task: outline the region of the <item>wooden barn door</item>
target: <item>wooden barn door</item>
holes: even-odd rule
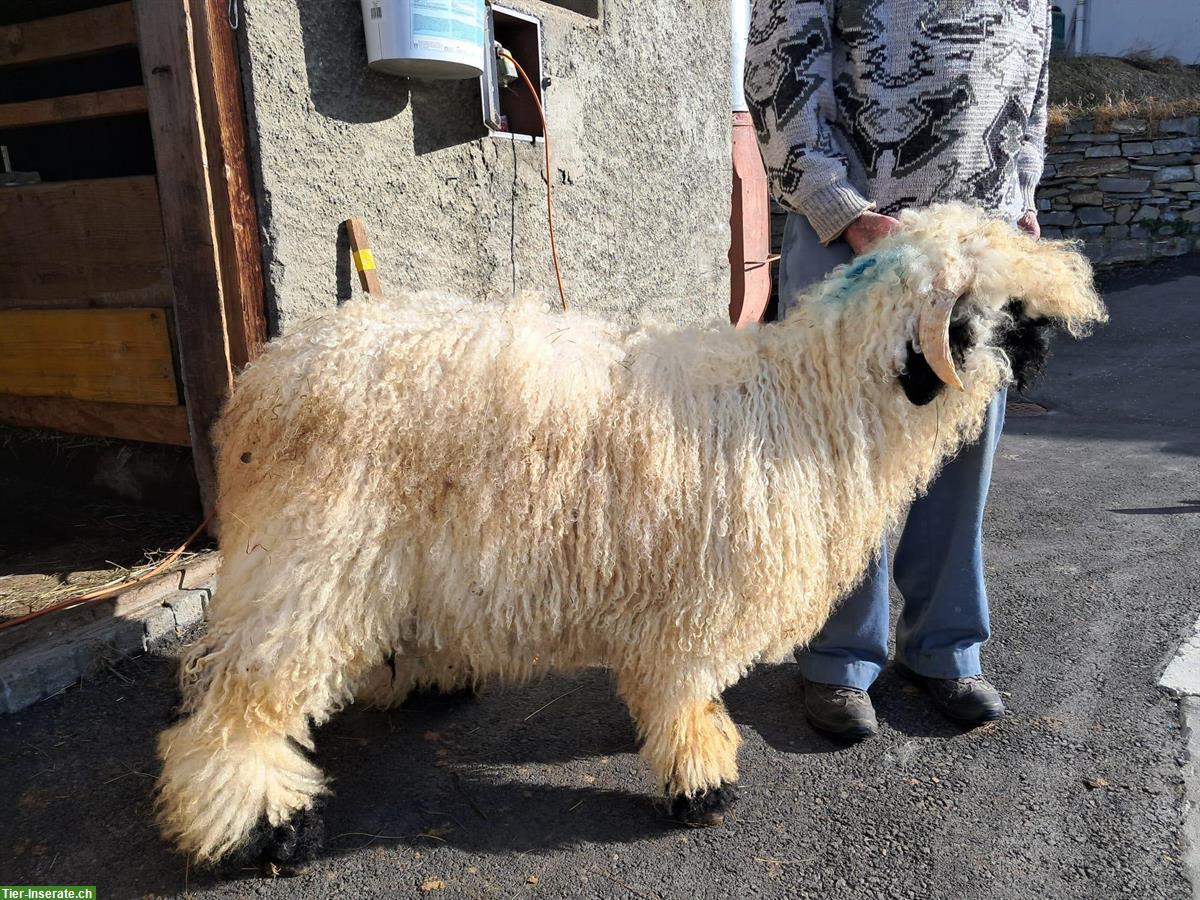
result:
[[[266,337],[257,221],[250,187],[235,38],[223,0],[139,0],[102,3],[95,0],[49,0],[43,8],[67,7],[61,15],[0,25],[0,144],[9,148],[0,193],[0,423],[149,442],[191,445],[202,496],[212,504],[213,465],[209,431],[229,389],[233,372],[255,356]]]

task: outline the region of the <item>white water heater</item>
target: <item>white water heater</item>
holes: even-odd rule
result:
[[[468,79],[482,76],[485,64],[486,25],[484,0],[362,0],[365,34],[370,68],[396,75],[432,79]]]

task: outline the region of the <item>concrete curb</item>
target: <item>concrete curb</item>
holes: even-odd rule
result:
[[[1185,744],[1185,759],[1181,773],[1184,786],[1183,820],[1181,826],[1181,847],[1184,871],[1191,884],[1192,900],[1200,900],[1200,620],[1198,620],[1165,669],[1158,686],[1178,698],[1182,734]]]
[[[58,693],[101,667],[105,662],[142,652],[162,650],[178,642],[205,620],[220,561],[218,553],[209,553],[165,574],[99,602],[29,622],[0,635],[0,713],[14,713]]]
[[[1184,870],[1191,884],[1191,895],[1194,900],[1200,900],[1200,697],[1186,696],[1181,699],[1180,708],[1183,735],[1186,748],[1186,760],[1183,767],[1183,777],[1185,793],[1181,838]]]
[[[1193,626],[1190,636],[1181,644],[1176,653],[1165,669],[1159,682],[1159,686],[1179,695],[1190,696],[1200,695],[1200,619]]]

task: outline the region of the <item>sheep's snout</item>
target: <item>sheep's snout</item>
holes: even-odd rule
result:
[[[1006,315],[997,338],[997,344],[1008,358],[1012,372],[1012,381],[1018,392],[1023,392],[1043,374],[1050,354],[1051,346],[1050,339],[1054,329],[1053,322],[1043,317],[1030,317],[1024,302],[1013,300],[1005,308]]]

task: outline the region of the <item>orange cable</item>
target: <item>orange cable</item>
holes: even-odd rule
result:
[[[131,580],[105,588],[73,596],[65,600],[40,610],[0,623],[0,631],[25,623],[62,609],[93,603],[148,580],[163,571],[176,561],[191,543],[205,528],[216,512],[215,507],[180,546],[173,551],[162,561],[147,572]]]
[[[496,53],[512,62],[529,91],[537,109],[543,130],[543,139],[545,154],[545,177],[547,197],[547,215],[550,245],[560,298],[563,311],[567,311],[567,303],[563,286],[562,275],[557,252],[553,210],[551,174],[551,155],[549,134],[545,116],[537,91],[529,77],[521,65],[507,50],[498,49]]]

